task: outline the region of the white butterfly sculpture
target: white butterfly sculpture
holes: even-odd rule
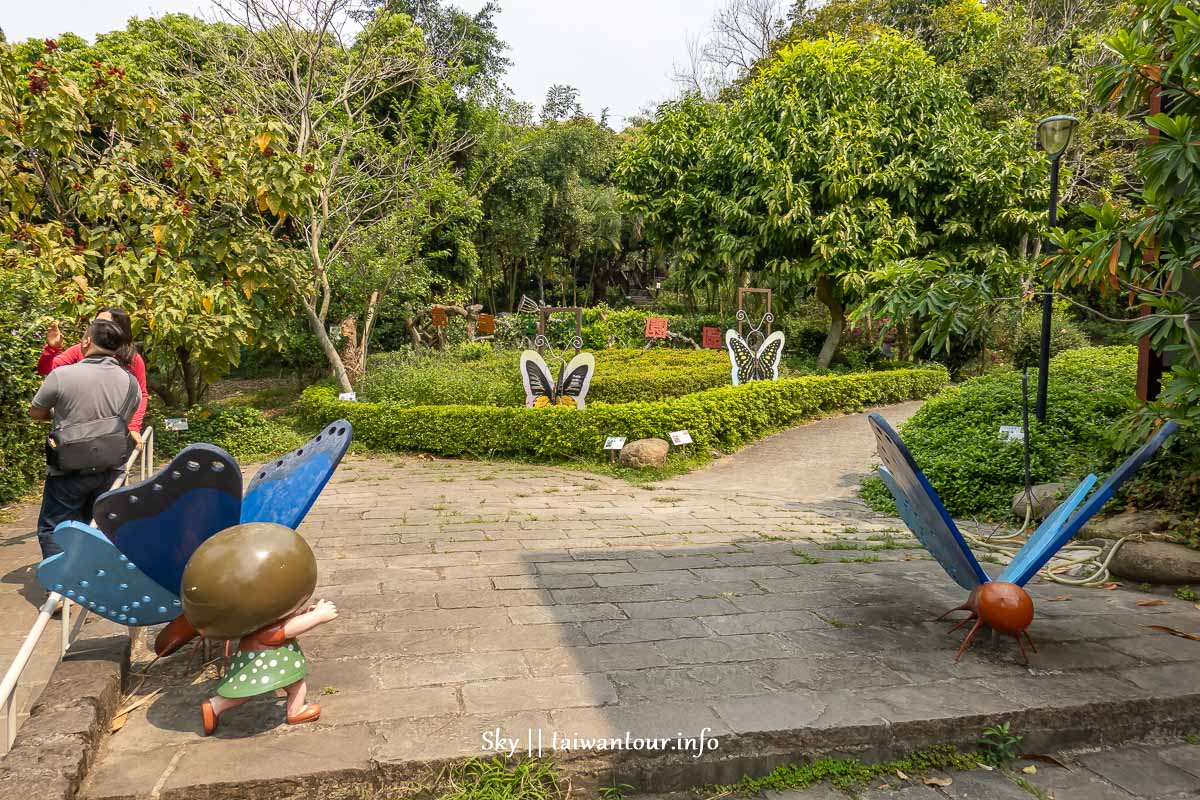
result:
[[[584,409],[586,396],[595,368],[595,360],[592,354],[584,352],[578,354],[564,366],[557,381],[554,380],[546,363],[540,354],[533,350],[524,350],[520,357],[521,374],[526,394],[526,407],[539,408],[555,405]]]
[[[782,331],[777,331],[765,337],[756,352],[733,328],[726,331],[726,343],[732,366],[732,382],[734,386],[757,380],[778,380],[778,369],[784,345],[784,335]]]

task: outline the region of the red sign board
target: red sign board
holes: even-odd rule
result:
[[[702,347],[710,349],[722,349],[721,332],[719,328],[706,326],[702,328]]]
[[[496,325],[495,317],[490,314],[480,314],[477,321],[477,331],[483,335],[490,335],[495,333]]]
[[[645,332],[645,338],[661,339],[666,338],[668,329],[668,322],[667,318],[661,317],[649,317],[646,319]]]
[[[439,306],[433,306],[431,310],[432,324],[436,327],[443,327],[447,326],[447,315],[445,309]]]

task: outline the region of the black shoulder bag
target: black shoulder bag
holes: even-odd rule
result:
[[[123,411],[119,415],[62,427],[49,433],[47,444],[47,461],[50,466],[66,473],[87,474],[108,471],[122,466],[128,457],[130,440],[128,426],[140,399],[140,387],[132,374],[126,372],[131,385]]]

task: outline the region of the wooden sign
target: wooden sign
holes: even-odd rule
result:
[[[482,335],[491,335],[495,333],[496,327],[496,321],[494,316],[490,314],[480,314],[477,321],[477,332]]]
[[[667,318],[661,317],[649,317],[646,319],[645,332],[645,338],[660,339],[667,338],[668,326],[668,322]]]
[[[432,324],[436,327],[445,327],[448,323],[447,314],[444,308],[440,306],[433,306],[431,310]]]
[[[723,349],[721,330],[715,327],[706,326],[702,328],[702,347],[710,349]]]

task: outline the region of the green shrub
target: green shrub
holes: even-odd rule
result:
[[[1024,484],[1022,443],[999,438],[999,426],[1022,424],[1021,373],[1011,372],[974,378],[933,396],[901,429],[901,437],[953,516],[1007,513],[1012,497]],[[1047,421],[1039,425],[1031,410],[1036,398],[1036,370],[1029,370],[1032,478],[1036,484],[1105,468],[1111,460],[1105,443],[1107,430],[1128,410],[1134,398],[1137,352],[1133,346],[1073,349],[1052,359],[1048,384]],[[864,487],[863,498],[876,507],[887,508],[889,499],[879,479],[870,479]]]
[[[41,379],[34,369],[43,343],[44,328],[39,322],[39,313],[48,309],[48,305],[34,287],[28,276],[4,267],[0,272],[0,319],[4,320],[0,329],[0,504],[20,497],[33,487],[44,475],[44,435],[48,429],[44,424],[34,422],[28,415],[30,400],[40,384]]]
[[[1026,367],[1037,368],[1040,351],[1041,317],[1040,308],[1038,313],[1026,313],[1021,320],[1012,347],[1012,361],[1014,366],[1019,369]],[[1079,326],[1064,313],[1055,311],[1052,316],[1050,351],[1052,357],[1066,351],[1087,347],[1091,344],[1089,338]]]
[[[672,430],[689,429],[697,447],[732,449],[772,431],[822,414],[928,396],[946,384],[949,376],[942,367],[844,375],[809,376],[754,383],[738,387],[726,386],[654,402],[590,403],[584,411],[556,407],[541,409],[468,405],[412,407],[390,402],[342,402],[332,386],[314,386],[304,391],[296,409],[304,420],[319,424],[344,416],[354,424],[356,440],[375,448],[400,451],[425,451],[448,455],[526,455],[563,458],[599,456],[605,435],[622,435],[631,439],[666,436]]]
[[[305,439],[283,423],[268,418],[259,410],[250,406],[227,406],[214,404],[196,406],[187,411],[188,431],[168,431],[156,411],[145,424],[154,426],[156,459],[160,464],[191,443],[207,443],[214,444],[224,449],[241,462],[264,458],[284,453],[299,447]]]

